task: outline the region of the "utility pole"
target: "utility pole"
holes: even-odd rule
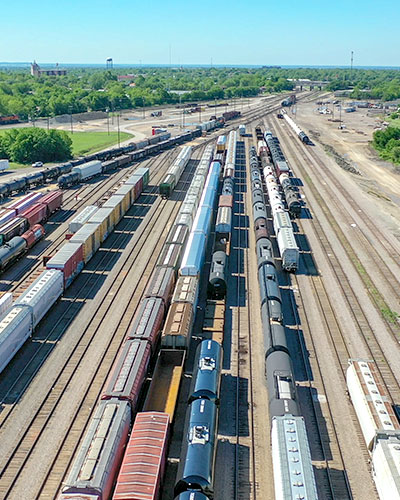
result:
[[[143,119],[145,119],[145,109],[144,98],[142,95],[142,109]]]
[[[120,147],[120,124],[119,120],[120,116],[120,112],[118,112],[117,116],[118,132],[118,147]]]
[[[108,135],[110,135],[109,122],[109,109],[107,106],[106,110],[107,116],[107,127]]]
[[[71,130],[71,134],[73,134],[73,126],[72,111],[72,106],[69,107],[70,115],[70,122]]]
[[[351,51],[351,60],[350,75],[350,82],[352,81],[352,77],[353,63],[353,59],[354,53],[355,52]]]

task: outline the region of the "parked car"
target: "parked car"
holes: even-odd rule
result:
[[[35,162],[32,165],[32,167],[36,168],[43,167],[43,162],[39,161]]]

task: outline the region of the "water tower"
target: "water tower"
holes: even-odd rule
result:
[[[113,59],[110,57],[106,59],[106,69],[113,69]]]

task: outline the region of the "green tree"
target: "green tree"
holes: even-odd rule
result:
[[[65,132],[54,130],[47,131],[39,128],[22,128],[18,129],[10,129],[1,137],[1,149],[9,160],[20,163],[29,163],[37,161],[62,161],[72,157],[71,147],[72,141]]]

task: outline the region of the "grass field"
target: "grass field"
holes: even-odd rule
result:
[[[390,126],[391,126],[395,127],[400,128],[400,118],[394,119],[388,118],[390,119],[387,119],[388,122]]]
[[[74,156],[81,156],[93,153],[107,148],[108,147],[118,144],[118,132],[99,132],[77,132],[72,133],[67,131],[68,136],[72,139],[72,150]],[[134,137],[133,135],[125,132],[120,132],[120,143]],[[10,162],[11,169],[25,168],[31,165],[26,165],[14,163]],[[0,135],[6,132],[7,129],[0,129]]]

